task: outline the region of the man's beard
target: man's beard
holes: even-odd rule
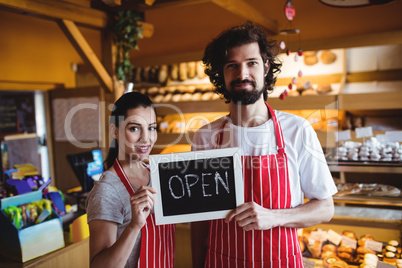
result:
[[[231,85],[230,83],[231,89],[227,91],[232,102],[238,104],[242,105],[246,105],[253,104],[260,98],[264,91],[264,88],[257,89],[255,81],[244,79],[246,80],[238,80],[231,81]],[[232,89],[237,85],[244,83],[250,83],[254,89],[250,91],[245,89],[237,90]]]

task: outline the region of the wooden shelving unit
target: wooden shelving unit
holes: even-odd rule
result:
[[[370,93],[352,94],[340,94],[337,98],[339,102],[339,109],[344,110],[371,110],[394,109],[402,109],[402,89],[401,91],[387,92]]]

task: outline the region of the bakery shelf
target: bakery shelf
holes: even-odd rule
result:
[[[191,101],[179,102],[157,103],[155,105],[158,116],[162,116],[170,114],[191,113],[197,113],[220,112],[229,112],[228,104],[225,103],[224,100],[212,100],[210,101]]]
[[[394,91],[392,92],[387,92],[367,93],[345,94],[341,94],[338,96],[339,104],[339,109],[344,110],[365,110],[398,109],[402,109],[402,91]]]
[[[192,132],[189,132],[185,133],[158,133],[158,139],[153,148],[151,154],[158,154],[162,152],[167,147],[179,144],[191,144],[191,142],[193,138],[194,133]]]
[[[373,196],[353,195],[335,196],[337,195],[333,196],[334,203],[339,203],[337,204],[343,203],[361,205],[386,206],[389,207],[402,207],[402,197],[393,197]],[[402,212],[400,212],[400,216],[402,221]]]
[[[170,102],[166,103],[156,103],[157,114],[161,116],[174,113],[194,113],[217,112],[229,112],[228,103],[227,105],[223,99],[217,99],[219,100],[201,101]],[[290,110],[313,109],[322,109],[332,104],[333,105],[337,100],[337,95],[316,95],[314,96],[308,96],[288,97],[282,100],[277,97],[268,98],[268,102],[274,109],[281,110]]]
[[[346,162],[348,163],[341,162],[337,163],[329,162],[328,164],[331,172],[342,172],[365,173],[383,173],[402,174],[402,166],[400,162],[394,164],[390,163],[384,164],[386,163],[370,163],[364,164],[360,162],[355,163],[351,162]]]
[[[277,110],[292,110],[319,109],[323,109],[329,105],[333,106],[337,99],[337,95],[333,95],[327,94],[329,95],[323,95],[301,96],[295,96],[297,97],[289,96],[282,100],[277,97],[271,98],[269,96],[267,101],[270,106]]]

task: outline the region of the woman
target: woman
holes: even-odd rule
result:
[[[92,267],[173,267],[174,251],[174,225],[164,225],[156,226],[153,211],[155,189],[151,187],[149,168],[144,162],[147,158],[157,138],[157,129],[155,108],[148,96],[135,92],[125,94],[116,101],[113,108],[110,121],[110,135],[114,138],[105,163],[107,169],[99,180],[95,184],[87,199],[87,214],[90,233],[90,263]]]

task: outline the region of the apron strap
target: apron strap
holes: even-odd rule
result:
[[[283,138],[282,131],[279,121],[278,121],[274,112],[272,108],[265,101],[265,103],[272,118],[273,119],[276,136],[277,144],[277,149],[279,154],[284,154],[285,152],[285,146]],[[224,128],[230,116],[230,115],[226,116],[219,129],[219,133],[216,140],[216,147],[220,149],[223,139]]]
[[[118,176],[126,188],[128,192],[130,195],[131,196],[133,195],[135,191],[128,179],[122,167],[117,158],[116,158],[113,166]]]
[[[281,127],[279,122],[277,119],[276,115],[271,107],[265,102],[266,105],[273,120],[276,134],[277,145],[277,149],[279,154],[283,154],[286,152],[284,151],[285,145],[283,140],[283,136]]]

